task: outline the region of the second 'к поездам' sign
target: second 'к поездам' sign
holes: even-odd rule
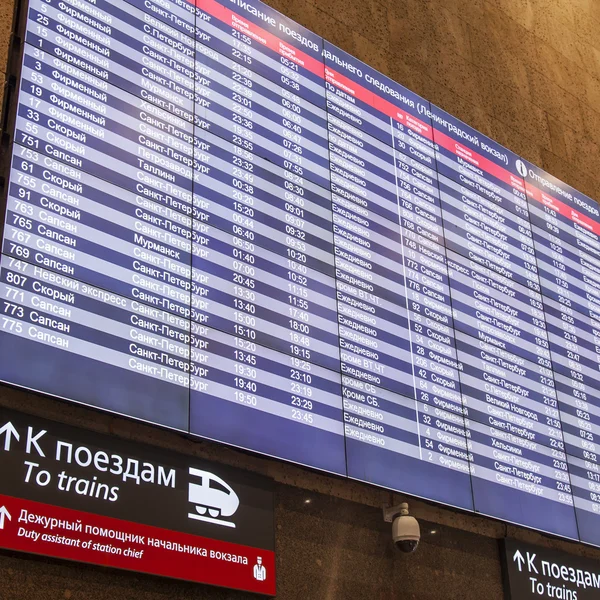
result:
[[[596,203],[383,75],[259,2],[198,1],[144,2],[31,0],[28,8],[2,253],[2,314],[0,379],[5,382],[600,546],[600,461],[595,442],[600,430],[600,219]]]

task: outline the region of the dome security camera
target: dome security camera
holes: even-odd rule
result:
[[[408,506],[407,502],[399,505],[400,510],[400,514],[395,517],[392,524],[392,535],[393,541],[397,549],[404,553],[409,554],[415,552],[419,544],[421,535],[418,521],[413,517],[409,515]]]

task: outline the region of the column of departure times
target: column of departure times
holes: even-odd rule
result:
[[[229,3],[198,2],[196,36],[196,140],[193,201],[200,217],[194,220],[194,244],[192,272],[192,330],[191,431],[338,473],[345,473],[344,443],[341,412],[340,366],[336,314],[332,222],[320,38],[288,22],[277,13],[265,7],[261,17]],[[218,344],[227,361],[211,368],[211,351]],[[298,33],[311,42],[306,48],[297,42]],[[216,340],[214,329],[229,335]]]

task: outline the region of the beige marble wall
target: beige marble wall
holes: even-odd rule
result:
[[[3,106],[4,88],[6,80],[6,76],[8,52],[10,43],[13,24],[13,13],[15,6],[14,0],[0,0],[0,123],[1,119]]]
[[[600,0],[268,0],[271,5],[361,59],[594,198],[600,200]],[[417,554],[406,558],[392,548],[389,525],[382,522],[381,505],[401,500],[399,495],[203,442],[191,441],[175,434],[63,403],[0,387],[0,405],[127,438],[210,458],[269,475],[277,481],[277,537],[279,598],[290,600],[482,600],[502,600],[502,588],[497,538],[508,535],[600,559],[600,551],[558,540],[551,540],[539,534],[412,500],[413,511],[423,524],[423,542]],[[241,600],[252,596],[216,589],[0,551],[0,599],[5,600],[181,600],[186,599]],[[13,8],[13,0],[0,0],[0,85],[4,83]]]

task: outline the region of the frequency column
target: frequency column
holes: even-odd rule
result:
[[[443,253],[443,237],[431,138],[431,126],[427,114],[429,105],[406,89],[326,42],[325,53],[337,283],[347,451],[349,475],[366,481],[467,508],[472,507],[468,457],[461,403],[451,314],[448,303],[448,278]]]

